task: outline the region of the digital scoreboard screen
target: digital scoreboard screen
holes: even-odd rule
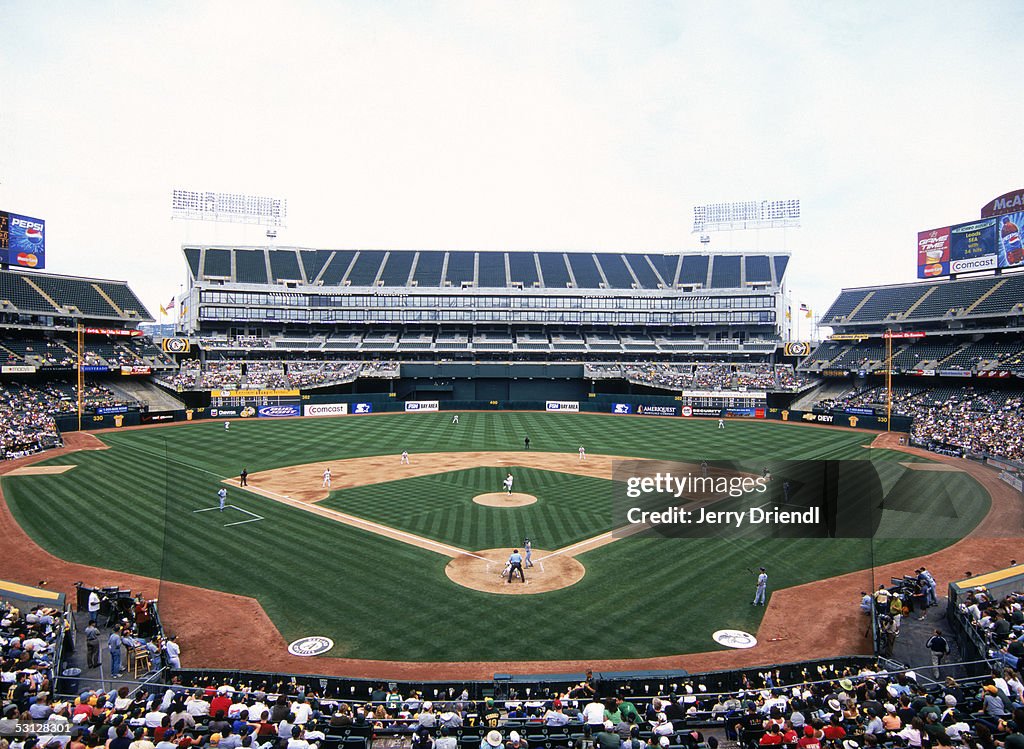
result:
[[[45,224],[43,220],[4,211],[0,211],[0,265],[7,265],[41,269],[45,267]]]

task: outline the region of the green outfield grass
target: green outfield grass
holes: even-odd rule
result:
[[[288,640],[311,634],[329,635],[338,643],[330,655],[405,660],[581,659],[652,656],[714,649],[709,633],[728,626],[756,632],[761,611],[748,605],[753,581],[746,568],[763,564],[771,569],[771,590],[928,553],[946,546],[971,529],[988,510],[988,495],[964,474],[904,471],[894,464],[907,456],[883,450],[864,450],[874,435],[770,423],[731,422],[721,431],[713,421],[534,413],[469,413],[453,426],[447,414],[384,415],[327,419],[235,421],[227,434],[219,422],[103,434],[111,449],[60,456],[46,463],[77,466],[63,475],[3,477],[2,488],[16,519],[42,547],[61,558],[256,597]],[[236,511],[193,513],[215,505],[220,481],[246,468],[251,472],[315,461],[381,454],[520,449],[527,435],[534,450],[574,453],[582,443],[590,453],[669,459],[745,460],[755,465],[782,459],[835,458],[877,461],[888,492],[883,539],[626,539],[579,556],[588,573],[576,586],[536,596],[516,597],[477,592],[453,585],[443,573],[448,558],[330,521],[247,492],[231,489],[229,501],[266,519],[225,529],[248,516]],[[516,490],[536,486],[539,503],[523,508],[490,510],[471,503],[473,494],[498,489],[502,470],[482,468],[346,490],[325,501],[339,509],[469,549],[507,546],[529,532],[541,546],[558,547],[603,530],[608,521],[587,509],[609,482],[533,469],[516,469]]]

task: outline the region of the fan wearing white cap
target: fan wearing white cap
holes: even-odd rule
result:
[[[514,730],[509,733],[508,741],[505,744],[506,749],[526,749],[528,746],[528,742],[520,736],[520,734]]]

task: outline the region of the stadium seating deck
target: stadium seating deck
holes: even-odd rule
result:
[[[266,284],[268,280],[266,266],[266,253],[258,250],[236,250],[235,255],[236,268],[235,273],[235,280],[240,283]]]
[[[41,275],[34,275],[31,280],[48,296],[59,304],[66,306],[73,306],[86,315],[93,315],[103,317],[114,317],[119,315],[88,281],[65,277]]]
[[[883,287],[878,289],[849,319],[853,321],[874,320],[886,320],[906,311],[925,293],[926,289],[919,285],[909,286]]]
[[[198,278],[200,274],[200,264],[201,250],[198,248],[184,248],[184,254],[191,274],[193,278]]]
[[[356,254],[354,251],[338,251],[328,258],[321,272],[321,280],[324,286],[335,286],[341,284],[347,274]]]
[[[566,256],[569,262],[575,282],[576,288],[598,288],[602,283],[601,276],[595,263],[592,253],[567,253]]]
[[[541,253],[539,256],[544,286],[548,288],[565,288],[570,281],[570,277],[564,261],[564,256],[560,253]]]
[[[391,252],[388,256],[383,270],[381,273],[380,280],[384,286],[391,286],[404,285],[407,283],[415,255],[411,253],[401,253]]]
[[[381,267],[385,252],[378,250],[365,250],[359,252],[357,258],[349,271],[346,281],[352,286],[369,286],[374,284]]]
[[[295,252],[288,250],[281,250],[268,253],[269,257],[273,282],[290,281],[301,281],[302,277],[297,256]]]
[[[508,252],[509,270],[509,283],[521,283],[524,288],[531,288],[538,281],[538,277],[536,267],[536,257],[534,253],[526,252]]]
[[[464,284],[471,284],[475,282],[474,272],[475,262],[475,253],[469,252],[449,252],[447,266],[444,280],[452,286],[457,288]]]
[[[208,248],[205,253],[205,260],[203,274],[208,277],[231,278],[231,251],[226,249]]]
[[[421,251],[418,255],[414,276],[414,281],[421,287],[437,287],[441,285],[441,275],[444,265],[445,253],[437,251]]]
[[[26,282],[22,274],[0,271],[0,302],[9,301],[21,311],[30,312],[43,312],[51,314],[55,311],[53,306]]]
[[[299,254],[305,272],[306,278],[309,283],[313,283],[316,278],[322,270],[332,253],[326,250],[301,250]]]
[[[625,289],[632,288],[635,284],[622,256],[609,253],[600,256],[600,264],[610,288],[616,288]]]
[[[710,261],[708,256],[698,255],[692,256],[684,256],[682,260],[682,266],[679,275],[678,283],[681,285],[698,285],[705,286],[707,282],[708,269]]]
[[[656,259],[661,262],[666,259],[662,256],[653,256],[645,254],[634,254],[624,256],[625,261],[636,277],[642,289],[658,289],[661,283],[649,260]],[[673,282],[675,267],[675,260],[673,256],[672,271],[665,280],[665,285],[669,286]],[[607,268],[602,258],[602,264],[605,268],[607,274]],[[662,272],[663,278],[666,273]]]
[[[741,256],[722,255],[714,257],[712,265],[712,274],[711,287],[716,288],[736,288],[741,286]]]
[[[537,287],[562,290],[567,288],[654,289],[673,288],[677,282],[683,287],[708,286],[710,271],[712,288],[742,288],[742,282],[779,285],[788,262],[787,256],[758,253],[684,253],[678,254],[593,252],[489,252],[418,250],[299,250],[287,248],[257,248],[191,247],[183,249],[191,271],[198,280],[231,278],[240,283],[266,283],[268,262],[270,282],[299,281],[326,286],[371,286],[377,281],[384,286],[408,286],[410,270],[413,285],[420,287],[460,287],[471,284],[482,288]]]
[[[748,283],[770,283],[772,279],[771,269],[768,256],[764,255],[750,255],[745,257],[745,281]]]
[[[930,294],[908,315],[908,319],[915,319],[944,316],[951,310],[965,310],[984,293],[993,286],[996,281],[992,278],[986,278],[940,283],[933,285],[934,291]]]
[[[478,286],[485,288],[495,288],[507,286],[505,267],[505,254],[494,252],[481,252],[478,256]]]

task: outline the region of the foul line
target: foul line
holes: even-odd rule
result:
[[[250,519],[225,524],[223,527],[229,527],[264,520],[264,517],[232,504],[226,504],[224,508],[231,508],[251,516]],[[195,513],[205,512],[214,510],[218,510],[222,509],[219,506],[215,507],[203,508],[191,511]]]
[[[244,489],[291,507],[295,508],[382,536],[453,558],[467,556],[485,561],[486,558],[454,546],[403,531],[378,523],[314,504],[303,502],[269,490],[253,486],[246,486]]]

